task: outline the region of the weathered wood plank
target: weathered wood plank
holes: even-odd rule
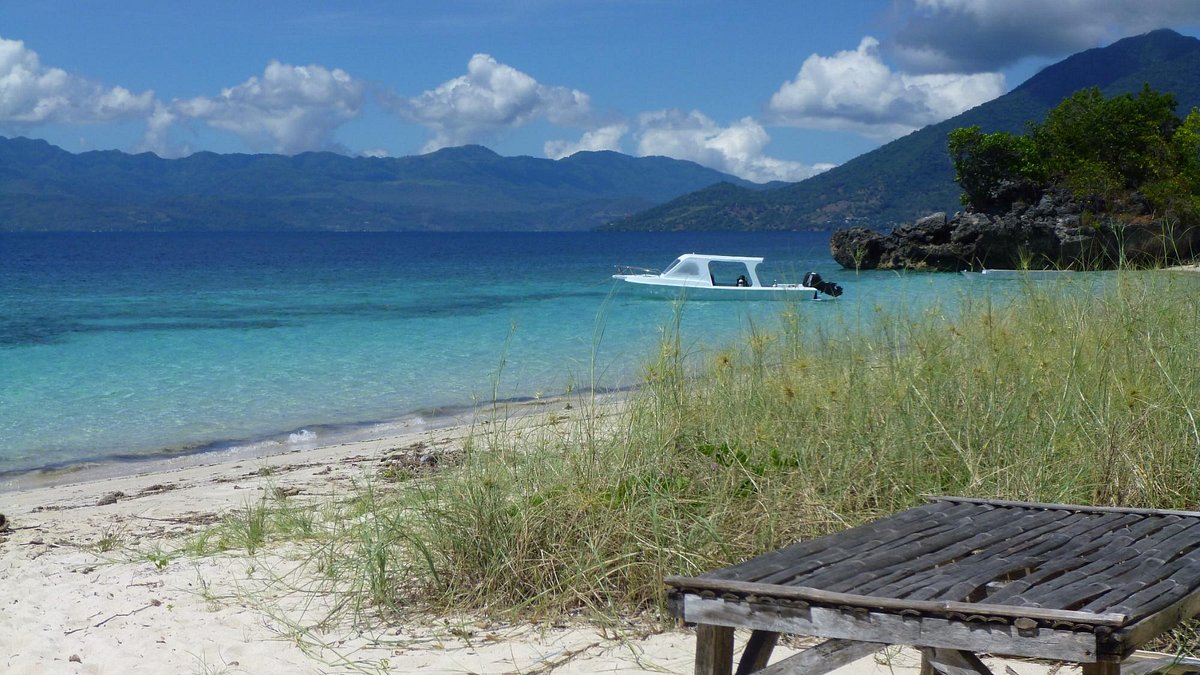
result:
[[[836,606],[840,605],[889,611],[909,610],[939,614],[957,613],[1010,618],[1029,618],[1039,620],[1071,622],[1090,625],[1119,627],[1127,621],[1126,615],[1111,613],[1096,613],[978,603],[962,603],[946,601],[917,601],[831,592],[803,587],[769,585],[728,580],[715,580],[696,577],[667,577],[665,581],[668,585],[684,589],[710,590],[716,593],[727,592],[771,598],[797,600]],[[685,614],[685,619],[694,621]]]
[[[742,574],[739,578],[751,579],[763,583],[791,583],[799,578],[831,569],[842,569],[846,566],[861,568],[864,553],[884,548],[889,549],[908,545],[942,534],[961,531],[958,521],[940,521],[935,518],[920,524],[916,531],[904,531],[866,526],[870,536],[853,541],[831,540],[828,545],[802,558],[792,558],[787,565],[779,565],[778,569],[768,574]]]
[[[699,624],[696,629],[695,675],[732,675],[733,647],[733,627],[723,625]]]
[[[1023,634],[1013,626],[1005,624],[975,623],[939,618],[906,617],[879,611],[846,612],[840,609],[815,606],[804,608],[743,602],[728,602],[718,598],[708,599],[689,594],[684,597],[685,616],[690,621],[776,632],[891,644],[925,646],[1079,662],[1089,662],[1097,658],[1097,638],[1095,634],[1062,629],[1040,628]]]
[[[1115,512],[1145,515],[1175,515],[1200,518],[1200,512],[1141,508],[1093,506],[1013,501],[1007,500],[975,498],[937,495],[925,497],[932,502],[943,502],[977,504],[1000,506],[1043,509],[1061,509],[1078,512]]]
[[[926,647],[921,650],[923,655],[923,663],[927,663],[937,672],[947,675],[993,675],[992,671],[973,653],[959,650],[930,648]]]
[[[1030,604],[1023,601],[1008,601],[1012,596],[1042,580],[1056,576],[1083,563],[1079,558],[1082,553],[1099,548],[1098,542],[1108,535],[1109,529],[1138,521],[1139,516],[1126,514],[1088,514],[1080,519],[1077,514],[1069,514],[1076,522],[1047,536],[1045,543],[1026,548],[1043,558],[1035,568],[1007,586],[990,594],[988,600],[995,604]],[[946,570],[939,568],[907,580],[898,580],[886,589],[886,594],[895,597],[907,597],[915,594],[916,599],[951,599],[944,586],[931,587],[932,578],[949,575]],[[988,565],[988,550],[955,564],[954,574],[965,575],[971,574],[975,565]],[[1004,555],[1003,547],[998,547],[997,554]],[[873,594],[885,594],[883,589],[877,589]],[[1070,537],[1059,538],[1060,533]]]
[[[1200,526],[1200,520],[1183,518],[1174,516],[1144,517],[1145,522],[1161,526],[1153,529],[1143,530],[1136,528],[1128,528],[1130,533],[1138,532],[1140,536],[1136,545],[1143,551],[1155,550],[1176,552],[1190,544],[1194,544],[1196,540],[1196,531]]]
[[[1135,649],[1184,620],[1191,618],[1200,613],[1200,587],[1193,587],[1190,591],[1170,604],[1121,630],[1114,637],[1129,649]]]
[[[898,565],[902,566],[917,560],[946,562],[961,558],[974,550],[994,545],[1020,534],[1019,527],[1012,525],[1012,515],[994,512],[987,517],[934,536],[921,537],[914,541],[903,545],[895,545],[861,555],[847,564],[825,569],[802,580],[803,585],[834,590],[845,590],[834,587],[848,580],[864,576],[869,579],[876,575],[885,574]]]
[[[707,572],[702,576],[714,578],[762,579],[769,575],[785,570],[801,559],[817,552],[822,552],[832,547],[852,547],[878,536],[876,526],[892,526],[902,529],[911,525],[923,528],[938,526],[942,512],[955,510],[958,506],[950,503],[932,503],[894,514],[879,520],[839,532],[796,543],[747,561],[721,569]]]
[[[1022,575],[1013,575],[1015,579],[1006,586],[999,587],[988,595],[987,601],[994,604],[1028,605],[1062,609],[1074,609],[1070,604],[1057,602],[1051,591],[1059,586],[1081,581],[1091,581],[1097,579],[1096,574],[1114,565],[1115,561],[1088,562],[1086,558],[1069,556],[1069,551],[1061,551],[1064,558],[1058,559],[1045,556],[1024,561],[1029,573]],[[916,589],[907,596],[916,599],[949,598],[951,594],[939,586],[922,589]],[[954,582],[959,578],[967,578],[974,570],[974,565],[967,564],[945,572],[947,581]],[[974,583],[975,588],[986,583],[986,577]],[[1128,557],[1136,555],[1136,551],[1130,551]],[[1004,566],[995,571],[1005,571]]]
[[[863,525],[847,532],[847,534],[862,530],[856,538],[845,541],[836,536],[832,542],[839,554],[848,555],[851,561],[864,553],[871,554],[883,549],[889,550],[897,546],[911,545],[933,537],[946,535],[959,536],[964,523],[983,516],[994,514],[995,508],[972,505],[951,505],[950,509],[940,512],[920,513],[920,518],[904,522],[894,522],[887,519]],[[826,552],[823,548],[812,556],[826,561]]]
[[[1115,588],[1112,578],[1124,576],[1128,571],[1147,570],[1138,557],[1138,551],[1130,547],[1125,547],[1119,556],[1096,561],[1071,570],[1048,582],[1034,585],[1022,593],[1012,597],[1016,600],[1023,599],[1044,606],[1063,608],[1082,606],[1095,597]]]
[[[1148,675],[1152,673],[1163,675],[1182,675],[1200,673],[1200,658],[1194,658],[1160,653],[1139,651],[1132,654],[1121,663],[1121,675]]]
[[[1091,535],[1083,536],[1067,544],[1053,556],[1048,556],[1046,561],[1034,572],[989,595],[988,601],[994,603],[1023,602],[1021,596],[1031,589],[1039,587],[1044,587],[1063,575],[1088,563],[1090,557],[1112,545],[1111,533],[1103,531],[1094,531]],[[1124,515],[1116,521],[1109,524],[1110,529],[1126,524],[1120,521],[1127,518],[1132,522],[1139,518],[1135,515]]]
[[[1167,518],[1146,518],[1114,535],[1095,542],[1095,549],[1087,552],[1063,551],[1064,557],[1069,554],[1085,563],[1043,583],[1037,583],[1023,593],[1025,598],[1048,606],[1063,607],[1079,606],[1081,600],[1130,581],[1153,582],[1156,568],[1141,564],[1138,560],[1157,544],[1179,542],[1177,535],[1186,533],[1189,528],[1173,516]],[[1176,546],[1169,543],[1168,548],[1175,550]],[[1107,585],[1109,589],[1099,589]]]
[[[762,670],[768,663],[771,655],[780,635],[778,632],[754,630],[743,652],[735,675],[747,675]]]
[[[1085,611],[1106,611],[1117,606],[1128,604],[1133,599],[1138,599],[1136,607],[1131,607],[1129,613],[1134,621],[1150,614],[1173,601],[1172,594],[1181,584],[1185,590],[1200,585],[1200,570],[1190,579],[1185,571],[1179,578],[1170,577],[1160,578],[1168,568],[1168,564],[1156,555],[1144,555],[1122,565],[1128,569],[1120,575],[1115,568],[1098,581],[1092,581],[1092,588],[1084,587],[1075,592],[1080,597],[1092,597],[1087,602],[1076,608]],[[1141,595],[1148,588],[1154,589],[1153,595]],[[1097,595],[1091,594],[1095,589],[1107,589]]]
[[[902,545],[905,541],[927,535],[939,529],[932,527],[925,531],[900,535],[893,533],[884,533],[881,537],[864,541],[856,545],[844,546],[834,541],[827,542],[819,551],[800,556],[788,551],[786,556],[774,556],[753,566],[745,566],[738,569],[727,568],[718,576],[714,574],[705,575],[717,578],[733,578],[764,583],[786,584],[806,575],[814,573],[832,566],[843,565],[854,561],[860,557],[864,547]],[[950,529],[948,524],[942,529]]]
[[[1161,610],[1196,589],[1200,587],[1200,551],[1194,550],[1170,562],[1162,564],[1151,579],[1132,579],[1127,584],[1129,588],[1124,598],[1115,596],[1098,598],[1090,604],[1098,605],[1103,601],[1108,603],[1109,608],[1128,607],[1136,612],[1135,620]]]
[[[997,582],[1019,578],[1033,569],[1042,561],[1039,557],[1020,557],[1015,559],[1001,558],[992,560],[989,565],[962,571],[971,574],[958,574],[947,582],[953,582],[952,585],[940,584],[927,584],[923,586],[916,586],[904,597],[916,600],[940,600],[966,602],[985,602],[989,585]]]
[[[998,546],[1006,549],[1022,535],[1022,529],[1063,527],[1054,522],[1077,515],[1066,512],[1031,511],[1023,514],[1013,509],[992,509],[983,511],[958,512],[942,514],[948,518],[953,517],[953,529],[925,532],[919,540],[912,542],[895,542],[889,546],[879,544],[883,551],[867,551],[850,561],[850,565],[858,568],[855,574],[845,575],[845,567],[839,564],[832,570],[814,568],[814,572],[829,576],[803,578],[795,577],[788,582],[842,591],[860,591],[863,584],[877,586],[888,581],[913,574],[917,568],[937,569],[951,561],[971,553],[977,554],[976,549]],[[998,533],[995,529],[995,523],[1004,526],[1004,532]],[[926,550],[913,553],[914,545]],[[779,583],[784,579],[759,580]],[[880,581],[873,581],[885,575],[890,576]],[[894,543],[904,543],[903,548]],[[793,575],[803,570],[795,569]]]
[[[1163,566],[1159,572],[1159,577],[1151,584],[1113,605],[1114,610],[1123,612],[1139,618],[1149,615],[1171,604],[1190,593],[1200,588],[1200,550],[1196,550]]]
[[[1046,562],[1062,555],[1064,550],[1102,536],[1109,528],[1125,521],[1131,522],[1138,517],[1125,514],[1109,514],[1089,515],[1082,518],[1065,511],[1053,512],[1068,517],[1068,522],[1058,522],[1058,528],[1042,537],[1040,541],[1030,542],[1019,540],[1009,550],[999,547],[994,551],[985,552],[966,561],[969,566],[990,564],[989,556],[1008,557],[1029,556],[1037,561],[1036,567],[1039,573]],[[871,590],[872,594],[886,595],[892,597],[906,597],[919,589],[928,587],[933,576],[946,574],[942,568],[935,569],[906,578],[900,577],[887,586]],[[923,599],[954,599],[949,591],[933,594]],[[976,586],[986,585],[986,580],[976,581]]]
[[[1052,583],[1026,592],[1039,598],[1045,603],[1060,607],[1066,607],[1082,598],[1092,598],[1078,608],[1087,611],[1103,611],[1161,580],[1169,569],[1166,562],[1188,546],[1194,546],[1200,539],[1200,524],[1189,527],[1183,521],[1168,526],[1127,546],[1119,547],[1116,553],[1108,559],[1119,563],[1102,571],[1095,565],[1085,566],[1056,580]]]
[[[853,640],[831,639],[758,671],[758,675],[823,675],[855,661],[884,649],[887,645]]]
[[[929,586],[929,581],[944,574],[945,561],[938,556],[929,555],[905,563],[889,573],[857,584],[853,592],[886,595],[893,597],[904,597],[896,593],[901,588],[919,588]],[[1063,524],[1055,520],[1036,522],[1031,521],[1017,523],[1022,530],[1007,540],[971,556],[966,562],[972,566],[995,564],[991,561],[997,557],[1005,558],[1034,555],[1021,550],[1022,543],[1030,542],[1051,551],[1054,542],[1062,543],[1070,540],[1066,536],[1056,534]],[[1059,520],[1069,518],[1071,514],[1064,512],[1053,512]],[[832,588],[828,590],[847,590],[838,588]]]
[[[1097,596],[1078,609],[1082,611],[1109,611],[1114,605],[1118,604],[1150,584],[1145,581],[1131,581]],[[1131,618],[1131,622],[1136,622],[1151,612],[1146,612],[1141,616]]]

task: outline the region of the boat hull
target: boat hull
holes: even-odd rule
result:
[[[614,278],[625,282],[637,293],[655,297],[662,297],[671,299],[755,301],[778,300],[797,301],[822,299],[817,289],[796,284],[745,287],[731,286],[697,286],[655,283],[649,280],[658,277],[649,277],[645,279],[616,274]]]

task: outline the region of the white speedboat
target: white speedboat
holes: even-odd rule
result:
[[[1011,269],[992,269],[986,268],[979,271],[962,271],[961,274],[969,278],[988,280],[1042,280],[1059,279],[1074,272],[1070,270],[1033,270]]]
[[[763,284],[758,275],[758,267],[764,258],[689,253],[680,256],[660,273],[649,269],[618,266],[618,272],[612,277],[635,285],[644,290],[674,296],[682,294],[695,299],[736,298],[753,299],[821,299],[822,295],[836,297],[842,295],[842,288],[837,284],[825,281],[815,272],[806,273],[803,284],[787,283]]]

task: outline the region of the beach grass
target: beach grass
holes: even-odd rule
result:
[[[1186,509],[1200,508],[1200,339],[1200,279],[1195,275],[1128,271],[965,294],[943,304],[859,308],[832,324],[810,325],[803,306],[787,308],[778,326],[748,325],[740,341],[719,349],[688,349],[676,324],[665,326],[658,350],[645,361],[642,385],[616,408],[577,390],[571,401],[580,414],[560,419],[479,424],[467,441],[462,466],[402,482],[370,481],[313,520],[279,516],[287,504],[267,502],[231,517],[208,541],[249,551],[274,537],[264,530],[291,528],[290,539],[312,541],[311,558],[351,609],[496,613],[544,619],[578,613],[612,618],[642,613],[663,617],[666,575],[696,573],[734,563],[791,542],[835,531],[922,503],[925,495],[944,494],[1032,501]],[[1171,638],[1176,646],[1196,643],[1191,627]]]

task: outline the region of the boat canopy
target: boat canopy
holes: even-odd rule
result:
[[[763,261],[762,257],[727,256],[690,253],[679,256],[660,274],[661,278],[686,282],[690,281],[715,286],[728,285],[762,286],[757,277],[757,267]]]

